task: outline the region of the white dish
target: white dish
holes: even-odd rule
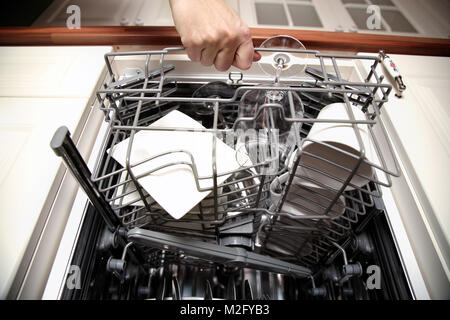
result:
[[[327,189],[324,189],[317,185],[299,178],[294,177],[290,188],[282,207],[281,212],[288,213],[295,216],[306,215],[324,215],[325,211],[331,204],[338,193]],[[286,183],[289,177],[289,173],[286,173],[271,183],[270,188],[271,199],[274,204],[274,206],[281,201],[282,195],[276,191],[278,185]],[[345,197],[341,195],[331,208],[327,215],[333,219],[340,217],[345,211]]]
[[[144,207],[145,205],[141,199],[140,195],[132,181],[131,181],[122,185],[117,188],[117,195],[124,195],[115,200],[113,203],[116,206],[131,205],[129,206]],[[202,212],[206,214],[214,213],[213,207],[214,203],[212,192],[211,195],[200,202],[202,206]],[[227,200],[227,196],[222,196],[222,189],[220,186],[218,189],[218,199],[219,211],[224,211],[225,207],[223,205]],[[162,208],[158,203],[154,204],[155,200],[144,190],[143,191],[144,196],[148,204],[153,204],[154,207],[161,210]],[[130,180],[130,177],[127,178],[127,172],[123,171],[120,177],[120,181],[121,183],[127,180]],[[200,212],[199,205],[196,205],[189,213],[197,214]]]
[[[199,177],[213,176],[213,161],[212,152],[214,139],[216,143],[216,168],[218,185],[222,184],[231,175],[226,173],[241,168],[237,161],[237,152],[212,134],[208,132],[196,132],[161,130],[165,128],[176,128],[205,129],[202,125],[188,116],[178,111],[172,111],[148,127],[160,130],[143,130],[135,134],[130,157],[130,164],[132,165],[153,157],[156,157],[131,168],[133,173],[136,177],[143,176],[137,180],[141,185],[156,202],[175,219],[179,219],[187,213],[212,191],[198,191],[192,167],[194,163]],[[126,157],[129,140],[128,138],[107,151],[124,167],[126,167]],[[198,180],[200,188],[213,188],[213,178]],[[193,161],[188,153],[192,155]]]
[[[310,185],[307,187],[303,185],[301,179],[295,178],[291,186],[288,194],[281,210],[283,212],[289,213],[293,215],[323,215],[325,211],[331,204],[338,193],[324,189],[317,186],[313,187]],[[344,196],[340,196],[327,214],[327,215],[333,219],[340,217],[345,211],[345,200]]]
[[[311,169],[299,166],[296,173],[339,191],[344,183],[351,174],[348,170],[352,170],[357,164],[362,154],[360,145],[356,133],[359,131],[364,148],[364,154],[365,158],[350,182],[353,186],[361,187],[367,184],[373,177],[373,168],[368,164],[367,160],[371,162],[376,162],[376,154],[368,130],[367,125],[359,124],[356,131],[350,123],[314,123],[307,138],[318,142],[310,141],[305,141],[302,146],[302,153],[300,164],[310,167],[319,171],[317,172]],[[332,119],[349,120],[350,118],[347,112],[346,105],[342,103],[336,103],[326,106],[321,111],[316,119]],[[356,120],[366,120],[364,113],[352,104],[351,109]],[[306,152],[311,154],[331,161],[333,163],[328,163],[306,154]],[[355,188],[349,185],[345,190],[352,190]],[[332,176],[328,177],[320,171]]]
[[[139,193],[134,185],[133,181],[131,181],[117,187],[117,191],[116,196],[120,196],[118,199],[114,200],[113,205],[116,206],[122,206],[126,205],[135,206],[144,206],[144,202],[142,201]],[[120,180],[119,183],[122,183],[127,180],[131,180],[127,172],[128,171],[123,171],[120,176]],[[151,205],[155,200],[143,189],[146,200]]]

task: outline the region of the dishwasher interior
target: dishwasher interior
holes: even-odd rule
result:
[[[380,57],[325,54],[311,50],[256,49],[273,60],[273,74],[253,71],[220,74],[190,62],[180,53],[181,47],[156,51],[111,53],[104,56],[109,77],[96,94],[107,128],[94,170],[90,172],[64,128],[56,132],[51,148],[61,157],[87,194],[91,202],[86,212],[71,263],[81,268],[81,285],[79,289],[64,288],[61,299],[146,299],[169,300],[189,299],[206,300],[219,299],[242,300],[333,300],[408,299],[412,297],[386,216],[380,186],[389,187],[400,171],[379,115],[393,88],[375,71]],[[182,218],[174,219],[142,186],[146,177],[181,166],[190,171],[198,190],[208,194]],[[140,133],[153,130],[208,135],[212,142],[210,174],[200,175],[198,160],[186,150],[174,149],[133,162],[133,143]],[[360,150],[356,152],[312,135],[315,124],[331,124],[349,129]],[[218,172],[219,140],[232,146],[241,155],[239,168],[229,172]],[[157,127],[151,125],[177,110],[200,124],[197,128]],[[349,73],[357,59],[372,60],[374,66],[366,79],[359,80]],[[348,116],[321,119],[321,111],[333,104],[343,104]],[[187,157],[151,169],[136,170],[152,161],[179,153]],[[295,64],[301,64],[301,72],[291,77],[283,77],[279,70],[285,68],[291,55],[296,57]],[[126,141],[126,165],[121,164],[114,156],[115,146]],[[259,134],[243,137],[235,132],[257,129]],[[179,195],[173,193],[175,203]],[[256,146],[258,153],[250,152]]]

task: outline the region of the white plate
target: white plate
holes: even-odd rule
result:
[[[140,196],[140,195],[132,181],[130,181],[120,186],[117,189],[117,195],[115,195],[120,197],[113,202],[115,206],[120,206],[127,205],[139,207],[144,207],[145,205]],[[212,207],[214,204],[214,199],[212,195],[202,200],[199,204],[203,205],[202,211],[207,214],[214,213],[214,208]],[[222,196],[222,189],[220,186],[218,189],[218,202],[220,211],[224,211],[226,209],[223,205],[226,201],[227,196]],[[144,196],[148,204],[152,204],[156,201],[144,190],[143,191]],[[120,183],[131,179],[127,173],[127,171],[123,171],[120,176]],[[200,212],[199,206],[197,205],[188,213],[195,213]],[[155,205],[155,209],[162,209],[159,205]]]
[[[353,126],[349,123],[341,123],[339,124],[326,122],[322,123],[318,122],[313,125],[308,135],[308,138],[320,142],[305,141],[302,146],[302,150],[313,155],[327,159],[330,163],[315,158],[303,153],[300,164],[319,170],[317,171],[302,166],[298,166],[296,174],[307,177],[314,181],[327,186],[336,190],[340,190],[343,183],[340,181],[346,181],[350,174],[349,170],[353,170],[356,165],[361,154],[359,143]],[[373,179],[374,171],[369,162],[379,165],[375,150],[369,134],[368,125],[358,124],[357,129],[361,137],[363,145],[365,149],[365,161],[362,162],[355,175],[351,179],[350,184],[361,187],[369,183]],[[341,103],[336,103],[327,106],[322,109],[317,119],[338,119],[350,121],[345,104]],[[350,106],[356,120],[366,120],[364,113],[356,107],[352,105]],[[289,166],[291,167],[297,153],[294,153],[291,158]],[[349,185],[344,189],[347,191],[355,189]],[[304,179],[302,185],[311,186]]]
[[[176,152],[160,156],[133,167],[132,171],[135,176],[146,174],[138,180],[141,185],[156,202],[175,219],[179,219],[187,213],[212,191],[198,191],[193,171],[190,165],[194,164],[187,152],[192,155],[199,177],[213,176],[213,161],[212,152],[214,139],[216,143],[216,169],[218,186],[231,176],[224,173],[239,169],[237,152],[219,139],[215,138],[211,132],[197,132],[158,130],[143,130],[135,134],[130,157],[131,165],[166,152]],[[188,116],[178,111],[173,111],[152,124],[149,128],[178,128],[205,129],[202,125]],[[125,139],[107,152],[124,167],[126,166],[126,157],[129,139]],[[213,188],[213,178],[199,180],[199,187],[204,188]],[[150,171],[165,165],[169,166],[147,174]],[[181,161],[187,164],[173,164]]]
[[[318,186],[312,187],[307,183],[306,187],[303,180],[298,178],[295,178],[292,184],[283,207],[281,211],[296,215],[310,215],[312,214],[323,215],[325,209],[331,205],[333,199],[336,197],[337,193],[321,188]],[[334,219],[335,219],[342,215],[345,211],[345,200],[344,196],[340,196],[327,215]]]

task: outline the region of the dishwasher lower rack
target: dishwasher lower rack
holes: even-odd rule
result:
[[[174,65],[165,63],[166,58],[182,48],[170,48],[158,51],[110,53],[104,56],[111,80],[96,94],[109,126],[91,179],[126,231],[137,228],[196,238],[225,246],[237,246],[289,262],[311,266],[318,264],[341,241],[351,234],[352,228],[374,203],[374,197],[381,197],[380,186],[391,187],[391,176],[399,176],[398,165],[380,117],[381,109],[393,89],[376,72],[378,57],[323,54],[317,51],[294,51],[308,53],[311,57],[304,75],[289,79],[281,78],[275,90],[283,93],[284,101],[262,103],[253,117],[243,117],[238,107],[243,96],[252,91],[265,92],[274,89],[272,76],[255,77],[234,73],[221,76],[207,74],[179,73]],[[276,173],[264,174],[264,170],[274,159],[257,162],[230,173],[231,177],[222,184],[217,183],[217,172],[204,178],[195,174],[196,162],[189,163],[195,180],[210,179],[214,181],[213,187],[206,189],[211,194],[180,220],[172,219],[143,189],[138,180],[154,172],[134,176],[133,169],[149,159],[135,163],[129,158],[135,134],[142,130],[152,130],[149,125],[174,110],[178,110],[201,122],[205,127],[204,131],[219,140],[239,128],[240,124],[252,124],[263,111],[277,112],[280,121],[294,129],[295,147],[291,153],[291,164],[281,162]],[[321,141],[312,141],[308,135],[314,123],[335,123],[351,126],[360,145],[360,154],[356,155]],[[364,83],[345,79],[339,65],[341,61],[352,61],[357,59],[373,61],[372,69]],[[354,159],[352,167],[345,167],[327,158],[306,152],[303,147],[310,142],[322,144]],[[317,119],[319,112],[330,103],[342,103],[346,105],[347,119]],[[128,164],[125,169],[115,161],[109,149],[118,143],[129,138]],[[291,193],[300,178],[329,191],[327,195],[312,190],[308,196]],[[321,171],[302,160],[309,157],[347,173],[345,179],[334,176],[331,172]],[[360,131],[361,126],[368,134],[379,161],[375,163],[366,157]],[[362,165],[370,167],[375,174],[361,177],[368,181],[364,186],[352,185],[352,179],[360,174],[357,169]],[[299,168],[310,170],[339,184],[338,189],[303,174]],[[198,92],[210,83],[220,80],[219,89],[199,96]],[[364,113],[365,119],[356,119],[352,110],[354,106]],[[297,214],[284,210],[287,202],[301,213]],[[166,128],[166,130],[192,131],[188,128]],[[381,145],[388,145],[388,152],[382,151]],[[274,49],[258,48],[259,51],[275,51]],[[338,215],[335,205],[341,202]],[[300,114],[293,112],[298,108],[302,109]]]

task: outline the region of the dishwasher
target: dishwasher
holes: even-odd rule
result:
[[[401,172],[380,116],[393,88],[377,70],[385,55],[351,55],[324,53],[314,50],[263,46],[257,49],[264,59],[247,71],[220,73],[189,61],[181,48],[134,52],[114,52],[104,55],[108,76],[96,93],[98,107],[105,114],[94,169],[90,170],[76,148],[67,129],[63,126],[55,133],[51,146],[75,177],[89,199],[69,264],[77,267],[80,275],[74,284],[61,286],[59,299],[145,300],[394,300],[414,298],[387,216],[382,193]],[[143,187],[145,178],[176,165],[189,169],[198,191],[208,194],[198,204],[181,218],[175,219]],[[197,159],[186,150],[176,149],[134,161],[132,150],[139,134],[153,131],[206,134],[213,141],[210,155],[211,175],[199,175]],[[256,128],[266,130],[275,129],[293,134],[279,136],[279,148],[274,157],[252,157],[249,165],[224,173],[218,171],[219,144],[226,141],[245,153],[253,139],[242,140],[230,134],[240,128]],[[363,152],[356,153],[312,138],[310,134],[315,124],[331,124],[351,129]],[[177,127],[156,127],[151,125],[174,112],[188,116],[200,125],[197,129]],[[136,170],[141,166],[158,158],[175,153],[189,155],[182,161],[173,161],[151,170]],[[349,117],[321,118],[319,113],[330,104],[343,104]],[[352,71],[356,60],[369,61],[372,66],[366,79],[360,80]],[[113,157],[114,146],[125,142],[125,165]],[[325,153],[315,153],[306,147],[314,143],[327,147]],[[375,156],[369,160],[364,137],[368,137]],[[261,136],[257,143],[271,147],[270,136]],[[308,183],[320,186],[322,191],[303,190]],[[251,107],[247,113],[241,110],[245,100]],[[181,201],[182,195],[172,194],[172,202]],[[347,167],[337,160],[342,158],[351,159]],[[275,161],[280,164],[273,170],[265,170]],[[333,152],[341,153],[341,158],[326,157]],[[71,272],[66,272],[65,281],[73,279]],[[207,187],[201,187],[201,181],[210,181]],[[369,168],[370,174],[363,173],[362,167]]]

